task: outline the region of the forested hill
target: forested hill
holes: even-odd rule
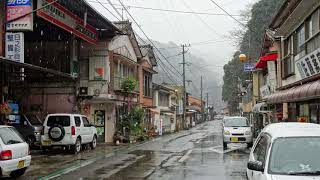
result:
[[[223,80],[224,82],[222,96],[223,100],[227,102],[231,106],[231,111],[235,112],[238,105],[241,99],[237,98],[238,90],[237,84],[239,79],[243,83],[248,77],[248,73],[243,72],[243,64],[239,60],[238,55],[239,57],[240,52],[249,55],[252,60],[256,60],[259,56],[265,30],[267,28],[275,14],[284,2],[284,0],[261,0],[254,4],[249,12],[243,12],[246,14],[251,14],[251,17],[247,23],[248,29],[244,30],[239,30],[236,36],[240,37],[239,43],[238,52],[234,53],[233,57],[224,67],[224,76]]]

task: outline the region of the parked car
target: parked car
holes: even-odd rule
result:
[[[39,146],[40,146],[41,142],[40,142],[42,127],[43,129],[43,124],[39,118],[35,115],[31,114],[20,114],[22,115],[18,115],[20,120],[19,123],[15,123],[10,125],[14,126],[23,137],[29,145],[30,147]]]
[[[302,123],[278,123],[276,124],[270,124],[264,128],[258,137],[252,149],[249,157],[249,161],[247,165],[247,176],[249,180],[304,180],[319,179],[320,173],[320,159],[318,158],[320,150],[320,125],[316,124]]]
[[[0,169],[1,167],[0,177],[9,175],[10,176],[14,178],[20,177],[21,176],[25,173],[26,169],[30,166],[31,158],[29,147],[29,146],[23,139],[23,138],[15,128],[11,126],[0,126]]]
[[[249,124],[247,118],[243,117],[225,117],[223,120],[223,131],[222,129],[223,135],[223,147],[226,148],[228,143],[247,143],[248,147],[251,147],[253,143],[253,136],[250,125]]]
[[[80,153],[82,144],[90,144],[92,149],[96,148],[97,142],[97,131],[95,127],[91,124],[89,122],[87,117],[79,114],[49,114],[45,119],[43,126],[43,129],[41,139],[42,149],[50,149],[55,146],[66,147],[71,150],[75,153]]]

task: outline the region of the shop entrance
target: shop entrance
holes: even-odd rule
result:
[[[310,123],[315,123],[319,124],[319,108],[320,104],[311,104],[309,105],[310,115]]]
[[[99,142],[105,142],[105,111],[101,110],[95,110],[94,114],[95,120],[94,120],[97,131],[97,137],[98,135],[97,140]]]

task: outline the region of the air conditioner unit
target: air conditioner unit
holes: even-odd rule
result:
[[[85,96],[89,95],[88,92],[88,87],[80,87],[79,90],[79,95],[81,96]]]

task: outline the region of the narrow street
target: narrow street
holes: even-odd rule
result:
[[[215,179],[224,180],[239,180],[246,179],[245,172],[249,151],[246,147],[246,145],[234,144],[229,145],[227,150],[222,150],[221,127],[221,121],[211,121],[200,125],[190,130],[181,132],[176,134],[171,134],[137,146],[119,150],[112,154],[108,153],[102,157],[99,148],[95,151],[96,156],[91,156],[84,161],[79,161],[79,165],[70,167],[68,170],[57,168],[61,165],[55,166],[54,163],[59,163],[58,159],[50,165],[54,167],[55,171],[49,173],[40,179],[104,179],[117,180],[136,179],[169,180],[173,179],[176,180],[193,179],[210,180]],[[35,178],[30,170],[23,179],[31,179]],[[89,151],[81,154],[86,157],[86,153],[93,153]]]

